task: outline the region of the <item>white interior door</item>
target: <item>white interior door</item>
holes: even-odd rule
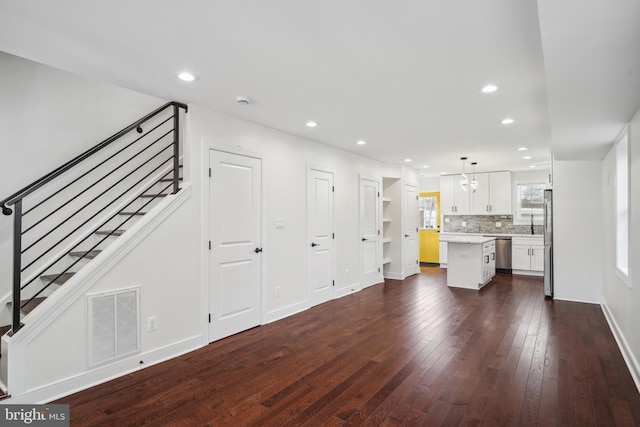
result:
[[[209,336],[211,342],[253,327],[261,324],[261,159],[214,150],[210,150],[209,159],[211,174],[209,190],[210,249],[210,297],[209,304],[211,316]]]
[[[333,173],[311,167],[308,170],[308,202],[309,270],[310,302],[312,306],[325,302],[334,298],[334,256],[333,243],[334,239],[333,224],[334,213],[333,208],[333,191],[334,187],[333,178]]]
[[[418,197],[417,186],[410,184],[405,184],[404,189],[403,232],[403,253],[404,273],[405,277],[419,273],[419,251],[418,228],[419,224],[418,215]]]
[[[379,198],[379,182],[375,180],[363,177],[360,177],[360,222],[361,256],[362,264],[361,285],[363,288],[374,284],[379,283],[383,280],[381,270],[380,239],[380,228],[379,211],[380,207]]]

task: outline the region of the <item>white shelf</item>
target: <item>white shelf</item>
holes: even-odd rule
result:
[[[387,264],[391,262],[391,258],[384,258],[383,260],[383,264]]]
[[[389,197],[382,197],[382,202],[391,202],[391,198]]]
[[[390,222],[393,220],[390,218],[383,218],[382,221],[385,222]]]
[[[390,237],[388,238],[383,238],[382,241],[384,243],[389,243],[393,240]]]

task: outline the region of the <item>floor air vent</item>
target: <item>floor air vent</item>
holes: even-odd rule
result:
[[[88,296],[88,352],[89,358],[88,363],[89,367],[105,363],[140,351],[139,293],[139,288],[130,289]]]

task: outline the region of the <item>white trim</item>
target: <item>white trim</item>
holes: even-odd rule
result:
[[[405,277],[404,276],[402,272],[395,272],[387,271],[384,273],[384,277],[385,279],[400,280],[404,280]]]
[[[358,292],[362,290],[360,283],[356,283],[349,286],[337,289],[336,292],[336,299],[352,294]]]
[[[305,311],[310,308],[308,301],[300,301],[302,302],[295,303],[282,308],[277,309],[270,312],[266,313],[266,322],[262,324],[271,323]]]
[[[603,312],[618,346],[620,350],[638,391],[640,392],[640,366],[632,351],[613,316],[605,302],[602,302],[601,305]]]
[[[19,395],[0,401],[0,404],[38,404],[50,402],[72,394],[157,364],[174,358],[202,347],[200,336],[195,336],[185,340],[145,353],[133,355],[127,358],[105,366],[86,371],[80,374],[34,389],[29,390]],[[144,360],[144,364],[139,363]]]

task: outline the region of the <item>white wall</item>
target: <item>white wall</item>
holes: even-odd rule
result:
[[[603,218],[600,204],[601,196],[601,178],[602,162],[594,161],[555,161],[553,176],[553,207],[554,283],[554,299],[593,303],[600,303],[600,289],[603,278],[603,265],[604,251],[602,243],[603,237]]]
[[[440,192],[440,177],[420,177],[419,180],[419,192]]]
[[[629,125],[630,169],[630,214],[629,263],[631,283],[629,287],[616,275],[615,258],[615,194],[615,178],[616,174],[615,147],[610,151],[605,159],[602,174],[604,222],[605,224],[603,242],[605,248],[604,269],[604,277],[602,289],[602,299],[603,307],[627,362],[638,388],[640,389],[640,334],[637,329],[640,324],[640,274],[638,269],[640,265],[640,197],[640,173],[640,110]]]

